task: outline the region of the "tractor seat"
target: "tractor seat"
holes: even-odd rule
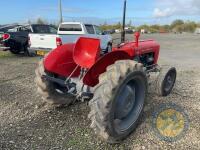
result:
[[[93,66],[100,56],[100,40],[98,39],[84,37],[80,37],[76,43],[74,49],[73,57],[76,64],[77,64],[83,68],[89,69],[90,68]]]

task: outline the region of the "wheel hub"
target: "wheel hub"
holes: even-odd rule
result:
[[[165,91],[166,91],[170,90],[173,85],[174,79],[174,77],[172,73],[170,74],[166,77],[165,88],[164,87]]]
[[[117,105],[116,115],[118,119],[122,119],[126,117],[132,110],[135,102],[135,88],[131,88],[131,87],[127,85],[122,92],[122,96],[121,96],[119,101]]]

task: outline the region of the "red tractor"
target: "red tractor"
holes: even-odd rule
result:
[[[136,127],[143,110],[145,100],[147,96],[148,88],[148,81],[152,72],[159,72],[159,74],[155,84],[157,92],[160,96],[166,96],[170,94],[175,83],[176,77],[176,69],[172,68],[165,70],[159,67],[157,63],[159,55],[159,51],[160,47],[158,43],[153,40],[139,41],[139,33],[135,33],[135,41],[124,43],[125,35],[123,30],[121,44],[113,48],[111,52],[106,52],[100,49],[100,40],[97,39],[81,37],[76,43],[70,43],[59,47],[50,52],[43,60],[39,62],[39,66],[36,70],[36,77],[35,81],[38,87],[38,91],[42,96],[43,99],[56,105],[63,105],[67,106],[74,102],[74,99],[79,100],[90,100],[89,104],[91,111],[89,115],[88,115],[91,120],[91,126],[94,130],[96,134],[104,140],[110,143],[116,143],[126,138]],[[125,27],[125,8],[123,21]]]

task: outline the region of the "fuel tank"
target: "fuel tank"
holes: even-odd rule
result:
[[[80,73],[80,67],[78,67],[77,66],[73,59],[73,52],[75,45],[76,44],[70,43],[72,44],[67,44],[60,46],[57,48],[51,51],[44,59],[44,66],[45,70],[49,72],[54,73],[60,76],[67,77],[71,75],[71,77],[78,77]],[[75,72],[72,75],[72,73],[76,67],[77,67],[77,68]]]

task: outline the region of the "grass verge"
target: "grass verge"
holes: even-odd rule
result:
[[[14,55],[9,52],[9,51],[0,51],[0,58],[2,58],[13,57]]]

